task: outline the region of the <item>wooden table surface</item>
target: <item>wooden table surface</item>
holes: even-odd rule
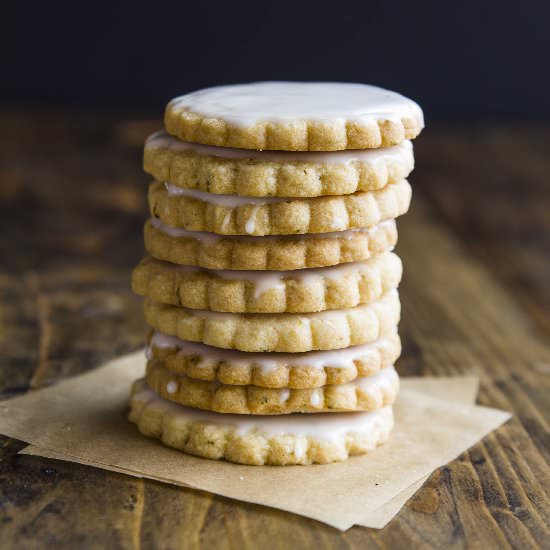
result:
[[[444,468],[439,469],[383,531],[355,527],[345,533],[288,513],[65,462],[16,455],[24,443],[0,437],[0,548],[366,548],[549,548],[549,414],[550,250],[550,128],[470,124],[463,127],[429,127],[416,143],[417,169],[413,174],[413,208],[400,222],[399,252],[405,261],[405,277],[402,285],[404,354],[398,365],[402,375],[453,375],[475,373],[481,377],[480,403],[512,411],[514,419]],[[4,111],[0,113],[0,194],[2,238],[0,245],[0,397],[9,398],[83,371],[141,346],[145,329],[138,300],[129,291],[130,270],[141,256],[147,178],[141,171],[141,145],[146,134],[157,127],[156,121],[77,114],[27,114]]]

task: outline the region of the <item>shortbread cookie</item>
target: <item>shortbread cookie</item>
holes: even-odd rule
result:
[[[310,235],[257,237],[249,236],[222,236],[205,232],[193,232],[165,225],[158,218],[152,218],[146,223],[144,234],[146,251],[155,258],[179,264],[215,269],[246,270],[290,270],[331,266],[343,263],[366,260],[375,254],[389,250],[394,247],[397,241],[397,230],[394,220],[388,220],[370,229],[355,229],[339,232]]]
[[[217,347],[252,352],[302,352],[321,350],[339,349],[372,342],[395,327],[400,318],[400,304],[397,290],[391,290],[378,300],[370,303],[352,308],[305,314],[292,313],[270,314],[245,314],[223,313],[201,310],[195,310],[162,304],[148,299],[144,302],[145,319],[150,326],[164,333],[185,340],[200,342]]]
[[[397,146],[379,149],[330,152],[304,152],[257,151],[208,146],[180,141],[162,130],[150,136],[146,141],[144,153],[144,170],[159,181],[169,182],[180,188],[219,194],[261,197],[314,197],[328,195],[343,195],[363,191],[376,190],[406,178],[414,168],[413,144],[408,140]]]
[[[377,191],[363,192],[335,197],[320,197],[304,199],[287,199],[278,197],[264,198],[241,197],[230,195],[219,195],[181,188],[169,183],[154,182],[150,185],[148,196],[151,215],[167,225],[194,231],[205,231],[225,235],[286,235],[335,232],[355,228],[369,228],[389,219],[393,219],[407,212],[412,192],[410,184],[405,179]]]
[[[151,360],[147,362],[146,378],[147,384],[157,395],[181,405],[223,413],[267,415],[276,414],[333,412],[372,411],[393,404],[399,390],[399,378],[393,366],[387,367],[368,377],[358,378],[342,385],[333,385],[312,389],[266,388],[249,385],[245,386],[229,385],[193,379],[183,375],[178,375],[166,369],[161,361]]]
[[[162,440],[164,444],[193,455],[251,465],[265,465],[322,464],[345,460],[350,456],[370,452],[388,439],[393,427],[393,412],[390,406],[371,412],[362,412],[331,414],[268,416],[251,416],[222,414],[184,407],[163,399],[148,388],[144,380],[138,380],[132,388],[130,420],[137,425],[142,434]]]
[[[357,378],[370,376],[395,363],[401,353],[401,342],[395,329],[369,344],[358,345],[339,350],[306,352],[301,354],[275,353],[251,353],[217,348],[198,343],[186,341],[155,331],[150,337],[147,349],[147,358],[160,360],[169,371],[196,379],[231,385],[251,385],[270,388],[310,389],[332,384],[344,384]]]
[[[203,268],[177,265],[149,258],[144,259],[134,270],[132,276],[132,287],[135,293],[162,303],[181,306],[189,308],[238,313],[304,313],[351,307],[375,300],[389,290],[398,286],[402,272],[401,260],[393,252],[384,252],[362,262],[347,263],[331,267],[285,271],[207,270]]]
[[[168,132],[185,141],[219,146],[261,150],[308,151],[331,151],[351,149],[367,149],[392,146],[416,137],[423,128],[423,112],[414,101],[389,90],[363,84],[319,82],[260,82],[247,84],[212,87],[175,98],[168,104],[165,114],[165,125]]]

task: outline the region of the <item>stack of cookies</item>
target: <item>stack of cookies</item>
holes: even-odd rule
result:
[[[398,285],[403,271],[400,259],[391,251],[398,240],[395,219],[408,210],[412,190],[406,179],[414,165],[411,141],[423,128],[422,111],[416,103],[394,92],[360,84],[267,82],[210,88],[176,98],[167,105],[164,130],[152,135],[145,144],[144,168],[154,179],[149,188],[150,218],[145,225],[145,245],[148,255],[133,272],[133,290],[145,298],[145,316],[150,328],[146,377],[133,385],[130,418],[144,434],[162,439],[167,445],[198,456],[259,465],[327,463],[370,451],[388,438],[393,426],[392,406],[400,383],[393,365],[400,354]]]

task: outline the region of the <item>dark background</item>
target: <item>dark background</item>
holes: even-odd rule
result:
[[[548,548],[548,430],[550,383],[550,256],[550,131],[549,26],[550,1],[402,1],[309,3],[258,2],[237,8],[236,2],[159,4],[75,2],[67,9],[56,8],[60,3],[7,0],[0,11],[0,400],[52,384],[143,346],[146,330],[139,300],[130,291],[130,272],[144,254],[142,229],[147,214],[147,176],[141,169],[145,136],[159,128],[164,105],[169,98],[206,85],[260,79],[332,79],[370,82],[396,89],[418,100],[426,114],[427,127],[414,143],[416,167],[411,179],[414,190],[411,211],[399,220],[398,252],[404,259],[402,340],[405,349],[398,366],[401,375],[433,376],[478,375],[481,380],[479,403],[513,412],[512,421],[436,473],[383,531],[354,528],[344,533],[288,513],[70,463],[17,455],[24,443],[0,436],[0,550],[191,547],[248,550],[279,548],[377,550],[441,548]]]
[[[2,69],[0,73],[0,103],[11,106],[160,113],[168,98],[203,86],[268,79],[361,81],[395,89],[419,101],[430,119],[491,119],[509,117],[536,120],[550,117],[550,1],[502,1],[420,2],[403,0],[366,2],[180,2],[176,3],[146,2],[73,3],[64,8],[45,2],[19,2],[3,8],[1,20]]]

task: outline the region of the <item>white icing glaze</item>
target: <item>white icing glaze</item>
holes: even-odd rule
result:
[[[206,203],[224,207],[231,209],[247,205],[253,206],[248,215],[249,216],[245,224],[245,230],[247,234],[252,235],[255,230],[255,222],[258,208],[263,205],[275,203],[296,201],[301,199],[274,197],[259,198],[234,195],[215,194],[201,191],[181,188],[166,181],[165,187],[169,197],[186,197]],[[339,230],[345,230],[349,222],[349,217],[340,215],[333,213],[330,229]],[[223,222],[222,227],[226,227],[230,220],[231,212],[227,212]],[[310,198],[309,201],[314,201],[319,198]]]
[[[394,366],[388,366],[369,376],[365,377],[358,377],[346,383],[334,387],[345,394],[359,390],[368,395],[374,393],[383,392],[388,393],[397,388],[399,384],[399,378]],[[316,388],[310,397],[310,405],[321,408],[323,404],[323,388]],[[279,402],[282,406],[290,399],[290,388],[281,388],[269,390],[276,393]],[[167,390],[170,395],[177,391],[179,384],[175,381],[170,381],[167,385]],[[187,380],[192,380],[186,374],[175,375],[182,385],[185,386]],[[212,382],[211,384],[213,391],[222,385],[218,382]]]
[[[331,413],[272,415],[267,416],[257,415],[246,415],[224,414],[185,407],[168,401],[158,396],[151,390],[145,386],[134,395],[134,400],[159,405],[172,414],[178,416],[181,421],[198,422],[234,428],[239,436],[251,433],[263,434],[268,437],[272,437],[286,434],[313,438],[333,442],[337,442],[343,439],[347,433],[366,434],[392,424],[393,420],[392,406],[388,406],[371,412],[355,412]]]
[[[283,202],[291,199],[284,198],[263,198],[244,197],[233,195],[214,194],[200,191],[181,188],[167,182],[165,184],[168,196],[172,197],[183,196],[211,204],[222,206],[229,208],[234,208],[245,205],[252,205],[253,207],[245,224],[245,231],[249,234],[253,234],[255,230],[255,221],[258,207],[268,203]],[[229,211],[225,216],[222,227],[226,227],[230,220],[231,213]]]
[[[208,244],[212,244],[220,239],[241,240],[249,242],[256,242],[277,241],[283,239],[291,239],[299,241],[311,239],[338,238],[351,239],[359,233],[364,233],[374,235],[378,231],[386,227],[395,226],[395,219],[386,220],[371,228],[354,228],[343,231],[338,231],[325,233],[273,236],[250,236],[236,235],[226,236],[208,232],[198,231],[191,231],[171,226],[165,224],[158,218],[153,217],[149,219],[154,228],[165,234],[174,238],[192,238]]]
[[[178,383],[175,381],[169,381],[166,387],[167,394],[174,394],[177,392],[178,388]]]
[[[287,402],[290,396],[290,389],[288,388],[283,388],[279,390],[279,401],[282,405],[283,404]]]
[[[319,389],[315,389],[314,391],[313,389],[310,399],[310,404],[314,407],[318,407],[321,405],[322,401],[321,392]]]
[[[164,224],[159,218],[152,217],[150,220],[151,224],[158,230],[167,235],[174,238],[192,238],[197,240],[206,244],[213,244],[224,236],[208,232],[196,231],[190,231],[180,228],[178,228]]]
[[[295,442],[294,449],[294,454],[297,459],[300,459],[306,456],[308,445],[307,439],[305,438],[297,438]]]
[[[259,160],[283,163],[296,162],[303,162],[321,164],[349,164],[355,162],[366,164],[374,167],[382,162],[400,163],[411,172],[414,166],[413,146],[411,141],[405,141],[399,145],[385,148],[362,150],[347,150],[331,152],[321,152],[317,151],[307,152],[261,151],[203,145],[182,141],[161,130],[149,136],[144,146],[149,149],[156,149],[161,148],[176,151],[190,151],[203,156],[231,159],[244,159]]]
[[[257,207],[255,207],[252,212],[245,225],[245,229],[246,233],[251,234],[253,234],[255,230],[255,222],[257,210]]]
[[[179,265],[166,263],[167,269],[188,273],[203,273],[212,276],[230,280],[244,280],[254,284],[254,299],[258,299],[266,292],[270,290],[285,291],[285,281],[293,280],[304,286],[312,286],[323,283],[323,279],[338,280],[348,276],[354,276],[358,279],[372,268],[372,260],[352,262],[327,267],[315,268],[307,268],[295,270],[284,270],[280,271],[270,270],[255,271],[251,270],[213,270],[192,266]]]
[[[254,83],[213,87],[200,90],[174,98],[169,105],[175,109],[185,109],[205,117],[222,119],[232,125],[244,128],[267,122],[288,123],[303,121],[314,121],[343,124],[350,121],[365,125],[382,120],[394,120],[404,117],[418,119],[422,124],[423,116],[421,108],[413,101],[395,92],[371,85],[354,83],[318,82],[258,82]]]
[[[184,196],[212,204],[233,208],[245,205],[261,205],[271,203],[283,202],[295,200],[301,200],[294,198],[270,197],[263,198],[233,195],[216,194],[190,189],[181,188],[166,181],[165,186],[169,196]]]
[[[236,367],[246,367],[252,364],[259,366],[265,374],[283,366],[293,367],[297,365],[305,367],[322,369],[326,367],[342,369],[354,367],[354,361],[375,356],[378,349],[386,347],[390,344],[388,338],[383,337],[372,343],[353,346],[338,350],[304,352],[304,353],[291,353],[269,352],[264,353],[242,352],[237,350],[216,348],[200,343],[186,341],[156,331],[151,339],[150,346],[160,348],[175,348],[183,355],[193,355],[200,356],[200,361],[197,366],[208,367],[220,361],[224,361]]]
[[[397,384],[399,379],[397,372],[393,366],[389,366],[380,370],[373,374],[367,377],[359,377],[340,386],[341,388],[352,387],[360,388],[366,391],[375,386],[381,388],[390,388]]]

